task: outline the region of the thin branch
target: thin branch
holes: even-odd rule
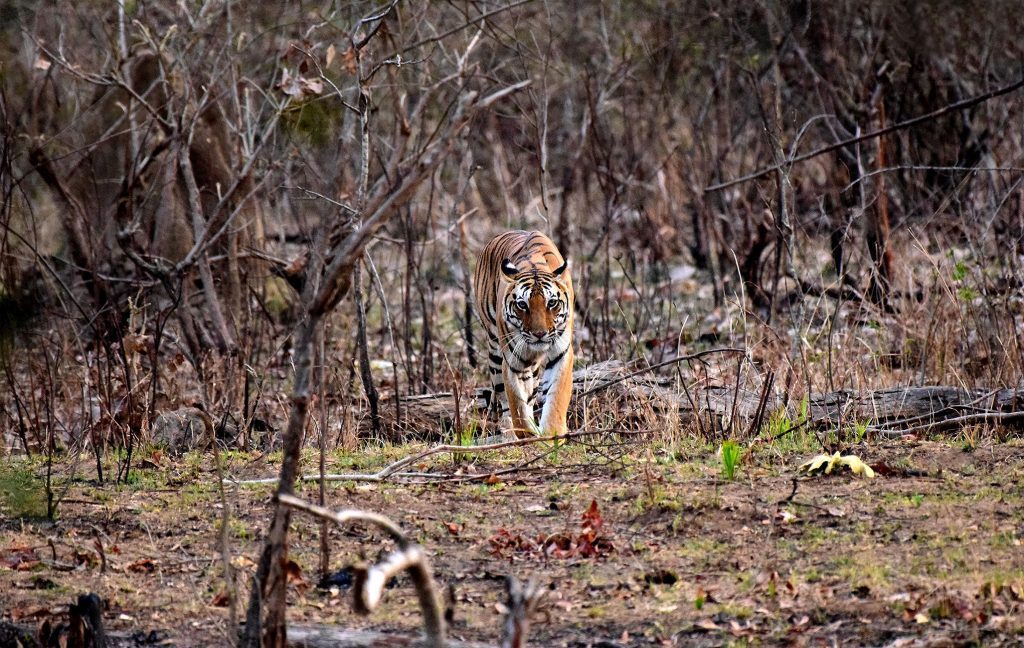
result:
[[[886,437],[897,437],[911,433],[965,426],[971,424],[990,422],[1003,422],[1024,420],[1024,412],[982,412],[980,413],[960,416],[906,428],[897,428],[882,426],[867,427],[866,432],[880,435]]]
[[[1008,166],[975,166],[971,167],[961,166],[921,165],[900,165],[885,167],[866,172],[860,177],[843,187],[839,192],[845,192],[864,180],[879,175],[899,171],[928,171],[951,172],[1024,172],[1024,167]]]
[[[969,108],[999,96],[1007,94],[1024,87],[1024,77],[1011,84],[952,104],[931,112],[889,126],[828,145],[798,156],[792,157],[750,174],[706,187],[703,193],[711,193],[766,176],[784,168],[845,147],[925,123],[947,114]]]
[[[198,266],[207,306],[217,334],[221,350],[233,351],[236,347],[234,339],[228,326],[215,287],[208,256],[204,247],[202,252],[198,257]],[[186,191],[188,210],[190,214],[194,233],[199,240],[205,239],[208,222],[204,219],[198,186],[190,159],[189,148],[185,143],[178,146],[178,164]]]
[[[608,434],[610,430],[598,430],[596,431],[581,431],[549,436],[531,437],[480,445],[466,446],[446,444],[430,447],[414,455],[411,455],[389,464],[376,473],[366,474],[325,474],[322,478],[326,481],[345,481],[382,482],[392,477],[411,476],[401,472],[402,468],[417,463],[430,456],[443,453],[474,454],[507,448],[530,445],[545,442],[557,443],[566,440]],[[277,482],[279,478],[265,478],[245,480],[234,480],[226,477],[228,482],[238,485],[272,484]],[[320,474],[301,475],[300,481],[315,481],[321,479]],[[616,434],[629,434],[629,431],[617,431]],[[428,476],[418,472],[415,476],[421,477]]]
[[[353,521],[364,522],[378,526],[390,535],[400,548],[406,548],[409,543],[407,536],[396,523],[385,516],[379,514],[353,509],[343,509],[336,512],[321,506],[307,502],[293,495],[283,493],[277,495],[276,499],[283,504],[312,514],[336,523],[341,526]]]
[[[409,45],[387,58],[392,58],[397,54],[403,54],[424,45],[440,41],[452,35],[479,23],[480,22],[500,13],[510,10],[533,1],[534,0],[519,0],[517,1],[481,14],[474,18],[456,27],[450,29],[438,35],[428,37]]]
[[[368,568],[357,571],[354,592],[357,611],[364,614],[371,612],[381,601],[386,585],[395,576],[406,570],[414,585],[423,615],[426,644],[429,648],[443,648],[445,644],[445,625],[442,606],[425,551],[417,544],[409,542],[408,538],[394,522],[382,515],[353,509],[342,510],[336,513],[288,494],[279,494],[278,502],[287,506],[300,509],[334,522],[340,526],[352,521],[361,521],[375,524],[389,533],[399,546],[399,550],[388,554],[384,559]]]
[[[585,397],[632,378],[667,366],[686,361],[703,358],[705,356],[717,353],[732,353],[745,354],[747,349],[731,347],[726,347],[707,350],[693,354],[684,356],[678,356],[662,362],[655,364],[603,383],[591,388],[577,396],[577,398]]]

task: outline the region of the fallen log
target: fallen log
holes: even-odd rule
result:
[[[382,646],[397,648],[425,648],[429,645],[424,638],[384,632],[355,630],[329,626],[322,626],[289,624],[287,631],[288,645],[297,648],[378,648]],[[493,644],[463,641],[449,639],[446,644],[449,648],[493,648]]]
[[[924,420],[930,422],[961,416],[966,412],[1013,413],[1024,412],[1024,389],[971,390],[948,386],[919,386],[878,390],[862,394],[849,391],[838,391],[813,396],[809,400],[810,415],[812,420],[837,421],[844,419],[868,422],[875,425],[894,423],[912,423]]]
[[[752,421],[760,422],[765,415],[787,406],[791,420],[796,419],[802,406],[770,387],[766,394],[761,380],[756,376],[737,386],[735,379],[721,381],[733,384],[702,384],[691,377],[688,385],[675,376],[662,376],[636,370],[625,363],[610,360],[574,372],[574,395],[568,416],[571,429],[587,429],[599,419],[615,418],[619,429],[657,429],[665,427],[668,417],[681,426],[747,430]],[[807,424],[817,429],[866,425],[870,431],[890,433],[900,430],[949,429],[977,423],[1009,424],[1024,421],[1024,388],[968,389],[950,386],[932,385],[891,388],[860,393],[849,390],[812,394],[807,399]],[[478,408],[479,391],[460,395],[458,418],[454,394],[448,392],[401,398],[396,408],[391,395],[382,406],[384,425],[392,441],[410,440],[435,441],[453,440],[457,418],[463,426],[476,425],[479,431],[487,427]],[[355,421],[361,436],[369,435],[369,419]]]

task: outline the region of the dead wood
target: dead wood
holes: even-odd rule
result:
[[[733,418],[740,424],[756,419],[759,408],[769,413],[783,406],[783,395],[778,392],[766,395],[763,406],[761,390],[755,385],[737,388],[733,385],[690,387],[690,397],[674,377],[668,378],[638,371],[618,360],[593,365],[574,372],[574,396],[569,410],[570,427],[581,428],[588,419],[588,411],[607,410],[612,403],[620,414],[622,427],[629,428],[650,420],[673,416],[683,427],[698,420],[720,424]],[[869,431],[889,431],[927,426],[952,427],[972,423],[1008,420],[1007,415],[1024,415],[1024,389],[966,389],[950,386],[933,385],[883,389],[861,394],[850,390],[813,394],[808,398],[808,423],[815,428],[851,426],[855,423],[870,425]],[[439,441],[453,438],[457,400],[451,392],[400,397],[401,420],[395,418],[394,395],[388,396],[381,408],[384,422],[383,428],[393,440],[412,440]],[[481,416],[474,398],[467,394],[461,397],[461,421],[479,420]],[[370,420],[358,420],[360,434],[370,435]]]
[[[424,637],[415,638],[318,626],[305,626],[287,629],[288,644],[295,646],[422,646],[426,648],[462,647],[486,645],[447,640],[445,623],[438,588],[433,578],[425,550],[410,540],[395,522],[379,514],[353,509],[346,509],[335,512],[287,494],[279,494],[278,501],[283,505],[310,513],[341,526],[354,522],[373,524],[385,531],[399,548],[370,566],[357,566],[355,584],[353,588],[354,608],[359,614],[369,614],[381,603],[387,583],[403,572],[407,572],[415,588],[424,620]],[[545,591],[532,581],[525,586],[512,576],[506,582],[508,601],[502,648],[522,648],[526,645],[530,616],[538,610]]]
[[[507,593],[508,597],[506,621],[500,646],[504,648],[522,648],[526,647],[529,628],[530,617],[539,610],[545,591],[532,580],[524,586],[515,577],[509,577],[506,582]]]
[[[951,386],[921,386],[878,390],[860,395],[850,391],[839,391],[818,395],[809,399],[809,413],[811,420],[817,424],[838,424],[856,421],[865,422],[877,427],[888,427],[938,423],[974,417],[980,420],[995,414],[1024,414],[1024,389],[970,390]]]
[[[422,547],[411,542],[399,526],[387,517],[374,513],[351,509],[335,512],[287,494],[278,494],[279,504],[305,511],[341,526],[356,521],[375,525],[388,533],[399,548],[371,566],[358,566],[354,569],[356,576],[353,589],[354,609],[360,614],[369,615],[382,600],[387,583],[403,572],[407,572],[416,592],[422,613],[425,636],[424,645],[430,648],[442,648],[446,645],[444,616],[439,591],[434,580],[426,553]]]
[[[476,92],[463,92],[446,122],[431,141],[409,159],[403,160],[404,144],[396,149],[389,164],[388,178],[398,178],[394,183],[381,180],[361,211],[364,217],[361,225],[344,236],[325,256],[321,281],[308,281],[303,292],[305,318],[299,323],[295,335],[294,353],[295,375],[289,419],[283,440],[283,451],[277,495],[291,494],[298,475],[300,451],[309,407],[313,342],[325,316],[350,290],[354,269],[361,259],[366,246],[392,213],[408,200],[414,192],[438,167],[454,146],[461,131],[470,124],[476,114],[530,84],[522,81],[482,97]],[[287,556],[286,541],[291,513],[285,506],[277,505],[253,582],[242,646],[285,646],[287,638],[285,617],[286,599],[285,579]]]
[[[866,133],[824,146],[804,154],[791,157],[781,163],[777,163],[741,177],[711,185],[704,188],[705,193],[720,191],[735,185],[764,177],[777,171],[784,166],[791,166],[818,156],[866,141],[928,122],[953,112],[964,110],[994,98],[1016,91],[1024,86],[1024,77],[1010,84],[979,95],[956,102],[919,116]]]
[[[425,638],[375,631],[357,630],[326,626],[288,624],[288,645],[300,648],[376,648],[382,646],[397,648],[425,648],[430,645]],[[447,648],[491,648],[494,644],[453,640],[448,640],[446,644]]]

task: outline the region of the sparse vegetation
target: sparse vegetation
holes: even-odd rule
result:
[[[3,509],[4,516],[13,519],[45,519],[48,515],[47,499],[45,489],[40,488],[39,480],[35,470],[32,466],[17,462],[0,463],[0,505]]]
[[[286,602],[290,619],[359,626],[368,622],[342,611],[336,590],[309,587],[342,563],[378,550],[361,529],[334,530],[287,518],[268,488],[330,505],[382,510],[415,532],[452,584],[459,634],[490,640],[496,595],[483,582],[510,571],[540,577],[557,612],[534,628],[539,646],[607,641],[656,644],[891,643],[913,635],[923,641],[1007,645],[1023,630],[1020,419],[1024,401],[1024,195],[1020,165],[1024,12],[1007,3],[605,1],[573,4],[485,0],[321,3],[43,3],[27,0],[0,12],[0,442],[0,592],[0,620],[35,617],[101,580],[122,631],[167,632],[174,643],[232,636],[254,579],[268,585],[248,623],[282,629]],[[473,445],[501,431],[475,407],[488,370],[467,281],[483,242],[508,228],[543,229],[567,254],[577,293],[575,354],[580,372],[568,438],[477,454]],[[382,611],[371,623],[412,630],[406,611]],[[292,565],[286,575],[256,574],[259,564]],[[234,484],[279,473],[278,484]],[[455,447],[437,455],[418,454],[443,441]]]
[[[732,440],[723,443],[720,450],[721,459],[724,477],[731,482],[734,479],[741,454],[741,450],[739,444]]]

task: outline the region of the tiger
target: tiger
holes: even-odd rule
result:
[[[574,298],[573,284],[567,261],[548,237],[539,231],[508,231],[493,238],[482,251],[473,275],[473,292],[477,315],[487,335],[490,388],[483,391],[484,408],[493,415],[500,413],[503,423],[510,423],[516,437],[525,438],[539,434],[556,435],[566,433],[566,417],[572,389]],[[541,413],[539,426],[535,423],[534,406],[539,395],[541,401],[536,404]]]

